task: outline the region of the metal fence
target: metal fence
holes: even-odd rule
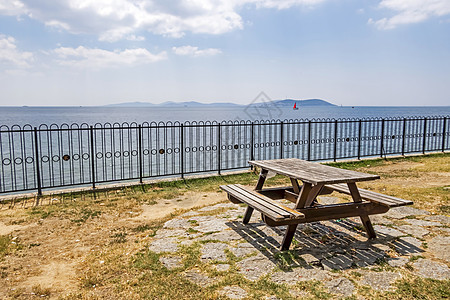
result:
[[[427,117],[376,119],[271,120],[267,121],[189,122],[101,124],[43,125],[36,127],[29,126],[0,126],[0,193],[8,193],[35,190],[40,194],[45,189],[82,185],[93,185],[109,182],[132,180],[142,182],[145,178],[182,177],[188,174],[220,172],[227,170],[249,168],[248,161],[293,157],[313,161],[342,159],[443,151],[450,150],[449,116],[443,117]]]

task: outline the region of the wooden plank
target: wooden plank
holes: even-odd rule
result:
[[[268,172],[268,170],[266,169],[261,169],[259,177],[255,190],[261,190],[263,186],[267,176]]]
[[[373,191],[363,189],[359,189],[359,192],[362,199],[368,200],[379,203],[379,204],[384,205],[391,207],[396,207],[408,205],[412,205],[413,203],[412,201],[399,198],[383,194],[378,193]],[[327,185],[326,188],[338,191],[339,192],[351,195],[347,185],[343,184],[333,184],[331,185]]]
[[[225,186],[219,186],[233,197],[238,199],[246,203],[264,214],[268,215],[271,218],[276,220],[285,219],[299,219],[304,217],[303,214],[289,208],[276,203],[271,199],[259,194],[240,185],[229,185]]]
[[[280,207],[272,200],[264,196],[260,195],[257,194],[252,191],[247,190],[242,187],[243,186],[237,185],[231,185],[230,188],[246,199],[250,199],[255,202],[259,203],[267,208],[272,210],[278,214],[283,216],[286,217],[290,217],[291,214],[289,213],[285,210]]]
[[[287,176],[291,178],[299,179],[305,182],[311,183],[315,185],[319,183],[329,184],[336,183],[342,183],[362,181],[379,179],[380,177],[376,175],[369,174],[327,166],[312,162],[310,162],[298,159],[277,159],[275,160],[253,161],[249,161],[250,164]]]

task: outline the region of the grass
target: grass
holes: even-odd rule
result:
[[[230,265],[229,270],[220,272],[201,260],[201,248],[204,243],[213,242],[208,240],[180,246],[176,255],[181,258],[181,267],[169,271],[160,261],[161,254],[150,251],[148,246],[156,232],[169,219],[184,212],[179,210],[164,220],[132,222],[128,224],[118,223],[122,219],[141,212],[142,204],[153,205],[169,199],[177,199],[188,193],[197,193],[202,196],[206,193],[220,192],[219,185],[233,183],[256,185],[257,174],[251,172],[242,174],[167,182],[102,191],[47,196],[54,199],[52,205],[43,205],[27,209],[2,210],[2,223],[26,225],[36,223],[40,226],[50,223],[55,225],[54,229],[63,231],[67,226],[83,236],[98,232],[99,242],[76,261],[77,289],[66,295],[40,284],[28,288],[36,295],[64,299],[97,299],[112,298],[143,299],[224,299],[218,292],[222,287],[235,285],[247,290],[247,299],[262,299],[272,295],[280,299],[296,299],[289,290],[299,291],[304,298],[319,299],[336,298],[318,281],[301,281],[294,287],[273,283],[267,276],[255,281],[247,280],[238,270],[237,263],[243,259],[235,256],[231,251],[226,251],[227,257],[225,263]],[[449,153],[426,156],[331,163],[333,166],[381,175],[381,180],[368,183],[361,183],[361,187],[407,199],[413,200],[416,208],[423,208],[436,213],[450,214],[449,193],[445,184],[432,185],[424,183],[431,182],[442,174],[450,172]],[[408,268],[409,264],[402,269],[402,278],[397,281],[392,292],[378,292],[357,283],[363,275],[358,268],[340,272],[338,276],[346,276],[355,282],[356,287],[355,296],[348,298],[387,299],[444,299],[450,297],[450,281],[423,279],[414,275]],[[0,236],[0,261],[6,261],[10,256],[15,262],[23,258],[25,270],[29,258],[38,255],[34,252],[45,246],[47,237],[44,231],[42,236],[33,236],[31,240],[22,242],[31,247],[23,247],[9,235]],[[296,251],[275,253],[274,258],[278,264],[278,269],[287,270],[303,261]],[[184,273],[197,268],[216,281],[210,286],[200,287],[187,280]],[[19,269],[1,264],[0,277],[3,282],[12,281]],[[291,183],[286,177],[276,176],[267,180],[267,186],[287,185]],[[9,292],[10,297],[27,298],[27,292],[22,287]],[[375,270],[388,271],[385,261],[380,261]],[[202,212],[205,217],[223,210]],[[199,233],[194,228],[185,229],[192,234]],[[411,256],[411,262],[418,260],[421,256]],[[197,221],[192,220],[190,225],[195,226]],[[45,204],[51,199],[42,198]],[[324,242],[329,237],[323,236]]]

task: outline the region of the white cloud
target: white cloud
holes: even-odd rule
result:
[[[125,66],[132,66],[152,63],[167,59],[167,52],[162,52],[155,54],[150,53],[147,49],[142,48],[134,49],[128,49],[121,51],[111,51],[100,49],[91,49],[80,46],[76,48],[62,47],[52,50],[58,57],[58,63],[65,66],[69,66],[79,68],[98,69]]]
[[[219,49],[211,48],[201,50],[197,47],[191,46],[187,45],[189,46],[174,47],[172,48],[173,52],[177,55],[186,56],[198,57],[203,56],[212,56],[217,55],[222,53],[223,52]]]
[[[0,63],[8,65],[8,66],[24,68],[30,67],[30,64],[33,60],[33,54],[30,52],[26,52],[18,50],[16,44],[16,40],[12,37],[8,36],[0,35]]]
[[[379,29],[392,29],[397,27],[397,26],[421,22],[433,17],[440,17],[450,14],[450,0],[382,0],[379,5],[379,8],[386,9],[393,11],[396,13],[393,17],[388,18],[384,18],[377,20],[369,19],[368,23],[373,25]]]
[[[264,8],[285,9],[295,6],[303,6],[310,7],[328,0],[57,0],[0,0],[0,14],[15,15],[26,15],[49,26],[76,34],[85,33],[93,33],[98,35],[100,40],[112,42],[123,39],[134,39],[136,32],[145,30],[155,34],[177,38],[183,36],[187,32],[209,34],[221,34],[243,28],[244,23],[239,13],[243,6],[249,6]]]

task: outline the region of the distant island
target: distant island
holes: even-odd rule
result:
[[[167,101],[159,104],[155,104],[148,102],[128,102],[113,104],[105,105],[108,107],[195,107],[231,107],[229,108],[247,106],[245,105],[227,102],[205,103],[198,102],[194,101],[180,102]],[[280,107],[293,107],[296,102],[297,107],[308,106],[336,106],[336,105],[321,99],[306,99],[304,100],[286,99],[283,100],[275,100],[265,103],[260,102],[248,104],[248,105],[263,106],[270,105],[274,105]]]

